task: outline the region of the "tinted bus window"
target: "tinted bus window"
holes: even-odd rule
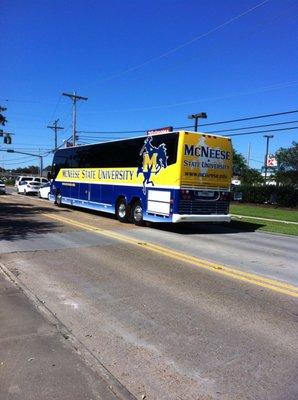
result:
[[[120,168],[137,167],[142,165],[142,157],[140,153],[143,147],[145,139],[144,137],[136,138],[135,139],[118,141],[92,145],[88,146],[76,147],[72,155],[69,155],[70,158],[69,163],[72,168]],[[167,146],[168,166],[176,162],[177,156],[178,139],[179,137],[178,132],[171,135],[157,135],[152,137],[152,145],[156,147],[163,143]]]

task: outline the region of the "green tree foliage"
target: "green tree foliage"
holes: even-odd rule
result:
[[[19,174],[33,174],[35,175],[39,174],[39,167],[33,165],[31,166],[19,168],[12,170],[12,172]]]
[[[244,170],[245,170],[248,168],[246,162],[246,161],[243,155],[239,153],[233,148],[233,171],[234,175],[242,176]]]
[[[298,142],[293,141],[291,147],[287,148],[281,148],[276,152],[276,156],[278,164],[278,170],[276,174],[276,179],[279,183],[293,185],[291,184],[298,185]]]
[[[233,150],[233,174],[239,176],[240,179],[242,184],[246,185],[250,185],[263,183],[263,178],[261,174],[257,169],[249,168],[243,155],[239,153],[234,149]]]
[[[6,118],[2,113],[6,111],[7,109],[4,107],[0,106],[0,125],[4,126],[7,123],[7,119]]]

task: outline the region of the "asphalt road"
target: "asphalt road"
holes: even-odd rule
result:
[[[146,399],[201,399],[252,399],[293,400],[298,398],[297,361],[298,357],[297,334],[298,309],[297,294],[298,274],[296,238],[256,232],[233,231],[226,227],[213,225],[187,226],[160,226],[142,228],[120,223],[111,217],[69,208],[57,208],[47,201],[15,195],[0,197],[0,261],[60,319],[85,348],[92,352],[113,375],[139,399],[146,394]]]

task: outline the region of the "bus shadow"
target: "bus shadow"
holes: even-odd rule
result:
[[[157,230],[171,232],[179,234],[187,235],[202,234],[229,234],[241,232],[254,232],[266,225],[260,223],[256,223],[232,220],[230,223],[195,223],[181,223],[177,224],[165,223],[159,223],[145,222],[144,226]],[[116,215],[97,211],[99,210],[86,209],[74,206],[68,205],[63,207],[63,209],[68,209],[73,210],[92,215],[96,215],[107,219],[117,221]]]
[[[148,225],[152,228],[163,231],[172,232],[184,235],[205,234],[228,234],[244,232],[254,232],[266,225],[260,223],[256,223],[237,221],[232,221],[229,223],[192,223],[170,224],[160,224],[162,223]]]

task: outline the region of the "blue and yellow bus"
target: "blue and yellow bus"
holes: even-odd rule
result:
[[[50,199],[58,205],[66,204],[115,214],[121,222],[131,221],[140,226],[144,221],[161,222],[230,222],[229,208],[230,188],[232,169],[232,151],[230,138],[194,132],[179,131],[168,133],[73,147],[57,150],[54,155],[52,169],[52,182]]]

